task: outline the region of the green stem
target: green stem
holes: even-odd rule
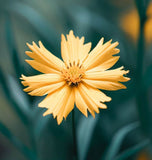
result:
[[[72,126],[73,140],[73,146],[74,144],[73,153],[73,158],[74,160],[78,160],[77,151],[77,142],[76,138],[77,140],[76,135],[75,121],[75,112],[73,108],[72,115]]]
[[[151,130],[150,132],[151,125],[150,127],[149,125],[151,121],[150,115],[150,111],[147,98],[148,97],[147,94],[148,94],[146,90],[143,87],[143,81],[142,83],[143,77],[143,64],[145,49],[145,45],[144,30],[146,19],[146,13],[142,13],[144,14],[138,14],[140,15],[140,26],[138,42],[137,55],[137,68],[136,75],[137,73],[136,82],[136,101],[138,113],[142,128],[145,133],[146,134],[150,134]],[[140,11],[138,12],[140,13]]]

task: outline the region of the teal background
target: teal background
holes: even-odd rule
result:
[[[90,116],[87,118],[83,115],[75,107],[78,150],[78,160],[152,160],[152,150],[151,146],[152,134],[151,119],[152,115],[151,111],[152,101],[152,40],[143,35],[147,32],[145,26],[152,16],[146,13],[148,7],[152,2],[149,0],[93,0],[76,0],[21,0],[0,0],[0,160],[72,160],[73,158],[73,148],[71,112],[59,127],[56,121],[51,115],[44,117],[42,115],[45,110],[37,107],[38,103],[45,97],[31,97],[22,91],[23,87],[20,82],[19,78],[22,73],[28,76],[38,74],[39,73],[26,64],[24,59],[28,58],[24,53],[28,48],[25,42],[32,43],[33,40],[37,43],[40,39],[47,49],[60,58],[61,58],[60,51],[61,33],[66,34],[72,29],[75,35],[80,37],[85,35],[85,42],[92,42],[93,49],[102,36],[107,41],[111,39],[119,42],[120,56],[120,61],[113,67],[116,68],[123,65],[126,70],[130,70],[128,76],[132,79],[125,84],[128,89],[117,91],[104,91],[107,95],[112,97],[112,101],[107,104],[108,110],[100,110],[100,114],[96,115],[95,120]],[[134,17],[132,22],[125,17],[133,11],[138,15]],[[132,23],[132,28],[124,29],[123,21],[127,23]],[[135,39],[132,33],[139,27],[139,32]],[[134,27],[134,21],[139,21],[139,25]],[[152,22],[148,24],[152,29]],[[152,31],[147,33],[152,36]]]

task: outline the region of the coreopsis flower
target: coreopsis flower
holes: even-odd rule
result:
[[[98,89],[107,90],[114,90],[125,89],[126,87],[119,82],[125,82],[129,80],[129,78],[123,76],[129,72],[122,69],[124,68],[122,67],[115,69],[107,70],[110,68],[119,60],[119,56],[114,56],[119,53],[119,49],[115,48],[118,44],[118,42],[112,43],[112,39],[104,44],[103,43],[104,39],[102,38],[94,49],[90,51],[91,47],[91,43],[84,44],[84,37],[80,38],[74,36],[73,31],[70,32],[66,39],[64,35],[61,36],[61,53],[63,61],[58,58],[46,49],[40,41],[38,47],[33,41],[33,45],[27,44],[31,51],[26,51],[26,54],[34,60],[27,60],[25,61],[35,69],[43,73],[44,74],[39,75],[26,77],[27,76],[22,75],[21,79],[24,86],[28,87],[24,89],[29,95],[36,96],[42,96],[47,95],[42,102],[40,102],[38,106],[47,108],[46,112],[43,115],[53,114],[53,117],[56,118],[59,125],[62,121],[64,117],[65,119],[73,109],[75,104],[78,109],[87,117],[88,115],[88,110],[95,118],[95,112],[99,114],[99,109],[105,109],[108,107],[103,103],[111,100],[111,98],[106,95]]]

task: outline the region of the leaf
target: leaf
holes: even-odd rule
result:
[[[5,26],[6,38],[9,51],[13,64],[17,77],[19,77],[21,75],[23,66],[21,65],[19,55],[16,48],[14,34],[13,36],[12,25],[10,19],[8,15],[6,15],[6,17],[5,22],[6,20]]]
[[[48,23],[42,15],[40,14],[33,8],[24,3],[20,2],[14,2],[10,4],[9,9],[14,12],[21,16],[23,16],[28,22],[32,24],[32,25],[39,34],[55,48],[56,48],[57,44],[56,42],[57,38],[57,31],[54,27],[49,24]]]
[[[0,70],[0,82],[2,85],[3,90],[6,97],[9,102],[13,108],[16,112],[19,117],[23,122],[24,124],[28,124],[29,123],[28,104],[27,104],[28,102],[26,101],[24,96],[22,95],[25,93],[21,92],[18,95],[19,91],[18,93],[17,83],[16,85],[14,80],[13,82],[11,78],[10,80],[8,76],[8,79],[7,79],[5,74],[3,73],[1,69]],[[8,82],[9,81],[11,82]]]
[[[38,107],[38,104],[45,98],[43,97],[36,97],[33,101],[31,110],[31,114],[32,128],[35,139],[38,141],[40,137],[42,132],[43,132],[43,130],[46,126],[47,125],[49,120],[50,120],[50,117],[46,116],[45,117],[43,116],[44,110],[45,110],[47,109]]]
[[[16,137],[10,132],[8,128],[6,128],[4,124],[0,122],[0,131],[13,145],[26,157],[31,160],[37,160],[37,159],[34,153],[28,148]]]
[[[84,160],[86,158],[86,154],[87,154],[89,148],[89,144],[90,144],[94,129],[98,120],[98,114],[95,119],[91,116],[87,117],[89,118],[83,117],[82,118],[79,123],[79,125],[77,129],[77,134],[78,150],[78,154],[79,160]]]
[[[105,155],[100,159],[106,160],[110,160],[114,159],[119,150],[120,146],[122,143],[122,142],[127,134],[138,127],[139,127],[139,123],[137,122],[133,122],[135,123],[132,123],[122,128],[116,133],[111,142],[107,150]]]
[[[27,95],[26,97],[26,93],[23,92],[22,89],[15,78],[10,75],[8,75],[7,79],[9,87],[9,91],[12,97],[13,100],[14,98],[14,100],[24,113],[26,115],[30,115],[30,105]]]
[[[137,153],[141,150],[143,149],[150,144],[150,141],[148,140],[146,140],[128,149],[119,155],[117,156],[115,160],[124,160]]]

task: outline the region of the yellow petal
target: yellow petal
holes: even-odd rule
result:
[[[43,114],[45,116],[49,114],[53,113],[54,119],[57,115],[57,121],[59,125],[62,122],[63,118],[64,111],[67,101],[68,98],[71,93],[71,88],[68,86],[66,86],[64,87],[58,91],[57,95],[56,95],[55,99],[54,99],[52,104],[48,104],[49,106],[48,110]]]
[[[126,89],[126,88],[127,87],[122,84],[118,82],[107,81],[103,81],[91,80],[83,79],[83,83],[84,82],[89,85],[95,88],[106,90],[113,90]]]
[[[72,87],[71,89],[68,85],[66,88],[65,94],[63,95],[61,95],[60,103],[59,101],[58,104],[57,103],[56,108],[53,112],[53,116],[56,117],[57,115],[57,119],[58,125],[62,122],[64,115],[64,111],[67,103],[67,99],[68,99],[71,93],[72,89]],[[73,106],[68,106],[71,107]]]
[[[31,83],[37,83],[42,84],[46,83],[49,84],[55,83],[63,81],[63,79],[61,75],[57,74],[40,74],[42,75],[29,76],[29,77],[22,75],[20,79],[25,81],[25,82],[30,84]]]
[[[61,54],[62,58],[64,61],[64,62],[68,63],[70,59],[69,56],[68,48],[66,47],[68,47],[67,44],[66,40],[64,35],[62,33],[61,38]]]
[[[107,102],[111,101],[111,97],[106,96],[103,92],[97,89],[90,86],[87,86],[88,90],[88,92],[91,96],[92,97],[98,101],[101,102]]]
[[[91,72],[96,71],[94,72],[99,71],[104,71],[110,68],[119,60],[120,56],[111,56],[113,57],[109,59],[96,67],[89,70],[86,72]]]
[[[86,86],[82,84],[79,84],[79,90],[84,100],[87,104],[91,110],[96,111],[94,112],[99,113],[99,110],[97,105],[89,94],[88,90]]]
[[[75,96],[76,106],[87,118],[88,116],[87,109],[95,119],[95,115],[94,110],[91,106],[90,108],[90,104],[88,103],[87,102],[83,96],[85,95],[82,95],[82,94],[79,87],[77,88],[75,88]]]
[[[27,43],[28,47],[32,50],[32,53],[28,52],[26,52],[26,54],[38,62],[48,66],[49,67],[50,67],[59,71],[61,70],[61,69],[64,65],[64,64],[60,59],[55,56],[45,48],[41,42],[39,40],[40,49],[33,41],[33,45],[31,45]]]
[[[49,61],[53,66],[51,67],[53,67],[59,70],[59,72],[64,65],[63,61],[59,59],[59,58],[54,55],[44,47],[41,41],[39,41],[39,43],[41,54],[42,52],[44,56],[45,54],[45,58],[46,56]]]
[[[62,75],[54,74],[42,74],[44,75],[39,75],[27,77],[23,75],[22,76],[20,79],[24,80],[21,83],[25,86],[29,86],[23,90],[30,93],[28,94],[36,96],[42,96],[44,95],[52,92],[63,86],[65,83],[65,82],[61,76]]]
[[[91,44],[92,46],[91,42],[89,43],[88,43],[82,46],[79,52],[78,53],[78,59],[79,57],[81,64],[85,59],[85,57],[86,59],[91,48]]]
[[[101,71],[95,72],[86,72],[84,78],[85,79],[93,80],[104,81],[114,81],[121,82],[125,82],[131,79],[127,77],[122,76],[128,73],[130,71],[121,70],[124,68],[122,67],[119,68],[111,70],[104,71],[100,72]]]
[[[44,86],[39,88],[37,88],[34,90],[33,90],[27,94],[34,96],[41,96],[52,93],[53,92],[60,88],[64,85],[65,85],[66,82],[64,81],[62,82],[53,84]],[[25,89],[24,91],[26,91]]]
[[[84,62],[85,67],[86,69],[91,61],[91,59],[95,59],[95,55],[96,57],[98,52],[99,55],[99,51],[101,54],[101,50],[102,51],[108,47],[109,45],[110,47],[111,41],[111,40],[106,43],[103,45],[104,38],[101,38],[101,39],[96,46],[89,54],[85,61]]]
[[[111,99],[111,98],[107,96],[102,92],[97,89],[91,87],[87,85],[82,85],[83,91],[84,89],[85,95],[87,92],[90,97],[88,98],[93,101],[98,108],[106,109],[108,107],[106,105],[101,102],[104,102],[112,100]],[[94,112],[94,109],[93,108],[89,108],[92,109]],[[99,113],[98,111],[97,113]]]
[[[83,36],[80,40],[79,38],[74,36],[72,29],[67,36],[67,41],[64,36],[65,35],[61,35],[61,54],[64,61],[64,62],[69,63],[69,62],[73,63],[75,60],[76,64],[79,60],[82,63],[85,58],[87,57],[89,52],[91,48],[91,43],[88,43],[84,45],[84,38]]]
[[[75,37],[72,30],[69,32],[69,36],[68,34],[67,37],[68,49],[70,60],[70,62],[72,62],[76,59],[78,58],[74,56],[76,55],[75,52]]]
[[[50,106],[52,106],[54,104],[56,96],[58,95],[59,91],[59,90],[56,91],[47,95],[43,100],[44,101],[41,101],[38,105],[38,107],[45,108],[50,108]]]
[[[61,106],[61,103],[65,96],[64,96],[66,93],[67,86],[65,86],[55,92],[52,92],[54,93],[49,95],[51,96],[46,97],[47,99],[41,102],[39,105],[41,107],[44,105],[46,105],[48,109],[43,115],[44,116],[48,115],[49,114],[53,113],[54,118],[56,117],[56,113],[57,111]],[[52,101],[52,102],[49,100],[50,98]],[[53,98],[52,100],[52,96],[53,94]],[[50,102],[52,103],[47,103]],[[59,105],[60,103],[60,106],[57,105]]]
[[[87,117],[88,116],[87,113],[88,106],[82,97],[80,93],[78,88],[75,88],[75,99],[76,107]]]
[[[32,66],[32,67],[40,72],[45,73],[58,73],[59,75],[59,71],[56,70],[50,67],[48,67],[48,66],[38,62],[35,60],[25,60],[26,62]]]
[[[94,119],[95,117],[95,113],[92,109],[88,108],[88,110],[93,117]]]
[[[63,114],[63,115],[65,119],[72,110],[73,110],[74,106],[75,97],[74,93],[74,89],[73,88],[67,100],[67,105],[66,103],[65,108]]]
[[[95,49],[93,49],[90,53],[88,57],[84,62],[84,66],[86,70],[87,69],[88,70],[93,68],[103,63],[109,59],[113,57],[111,56],[116,54],[119,53],[119,49],[114,48],[120,43],[116,42],[112,44],[111,45],[111,40],[109,41],[103,45],[102,46],[102,42],[101,44],[96,46]]]

